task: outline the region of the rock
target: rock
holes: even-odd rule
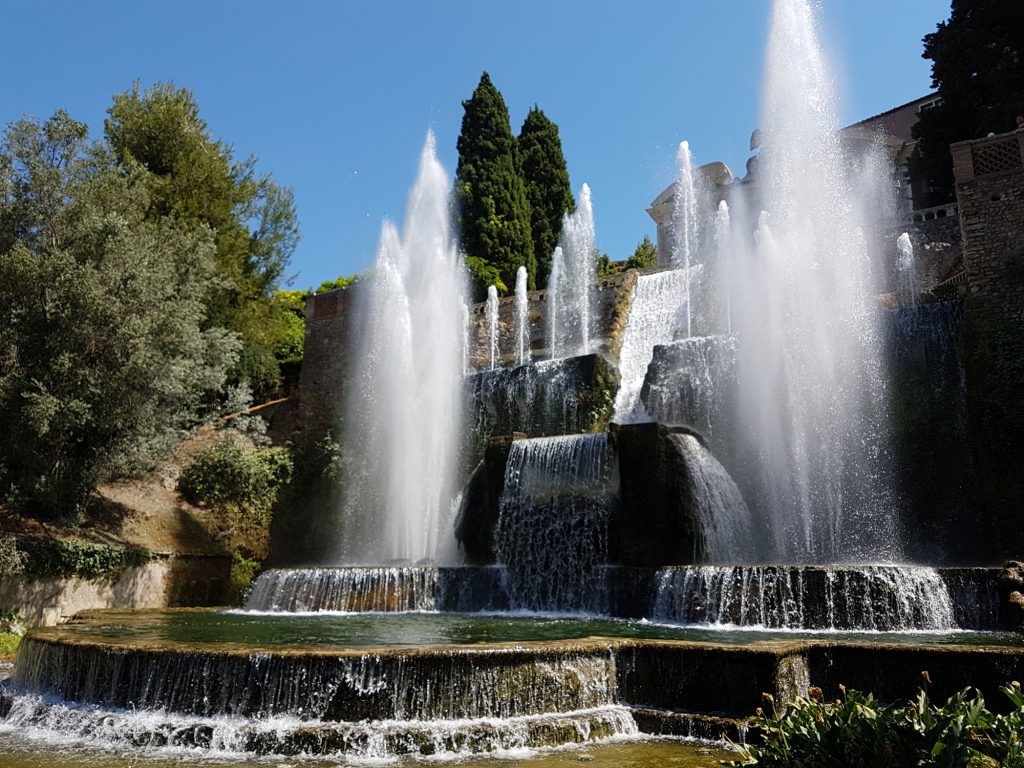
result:
[[[1006,624],[1008,628],[1017,631],[1024,631],[1024,593],[1017,591],[1012,591],[1009,596],[1006,607]]]

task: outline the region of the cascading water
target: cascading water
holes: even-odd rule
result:
[[[679,146],[677,157],[679,174],[676,182],[673,227],[674,238],[672,256],[672,266],[682,270],[685,282],[684,290],[685,304],[685,337],[692,336],[692,294],[690,282],[691,275],[690,269],[697,255],[699,244],[699,230],[697,197],[691,151],[687,141],[682,141]]]
[[[515,288],[516,308],[517,365],[523,365],[529,362],[530,352],[530,342],[528,308],[527,273],[525,266],[520,266],[517,271]]]
[[[747,497],[767,520],[773,538],[771,559],[794,562],[893,561],[902,553],[897,520],[899,506],[892,490],[886,406],[887,400],[870,269],[873,259],[864,238],[885,178],[873,179],[878,196],[867,195],[872,179],[850,180],[856,165],[840,138],[832,84],[817,39],[810,0],[777,0],[773,7],[762,108],[763,147],[759,158],[758,181],[765,211],[759,220],[754,263],[733,270],[733,326],[740,340],[738,365],[740,466],[733,473]]]
[[[563,217],[560,245],[552,256],[552,269],[548,287],[549,317],[548,337],[552,357],[585,355],[591,352],[591,294],[596,275],[595,268],[596,243],[594,218],[590,188],[584,183],[578,196],[576,211]]]
[[[599,433],[512,441],[507,463],[498,523],[495,529],[495,551],[499,562],[507,566],[510,607],[534,610],[599,612],[605,608],[601,568],[608,560],[608,523],[617,491],[617,465],[607,434]]]
[[[695,559],[711,563],[739,563],[755,561],[756,557],[752,517],[739,489],[724,468],[695,436],[688,434],[670,434],[667,439],[679,456],[685,473],[688,492],[687,506],[700,526],[702,550]]]
[[[397,559],[414,561],[437,558],[447,544],[458,452],[462,435],[461,421],[465,288],[464,269],[450,225],[450,180],[436,158],[434,134],[428,134],[415,184],[411,190],[402,235],[389,221],[384,224],[374,273],[358,315],[360,345],[346,407],[343,460],[347,477],[344,485],[341,558],[344,562],[378,562]]]
[[[688,302],[686,298],[690,282],[686,269],[675,269],[648,275],[640,275],[637,280],[619,358],[620,386],[615,398],[613,421],[620,424],[642,422],[650,418],[639,397],[655,345],[671,342],[679,332],[685,330],[687,322]]]
[[[942,576],[935,569],[920,567],[870,566],[853,569],[838,567],[734,566],[698,566],[662,569],[657,580],[653,616],[656,620],[725,626],[858,631],[900,631],[915,630],[948,631],[957,628],[952,600]]]
[[[897,239],[898,256],[896,265],[899,275],[899,281],[901,297],[909,307],[917,307],[921,291],[916,260],[912,243],[909,234],[904,232]]]
[[[498,318],[499,306],[496,286],[492,285],[487,287],[486,315],[486,319],[488,327],[489,351],[489,362],[490,370],[494,370],[496,366],[499,355],[498,346]]]

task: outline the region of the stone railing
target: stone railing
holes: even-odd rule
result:
[[[975,178],[1024,169],[1024,130],[985,138],[961,142],[951,145],[956,181],[960,183]]]

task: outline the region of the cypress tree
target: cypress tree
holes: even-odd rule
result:
[[[520,167],[517,144],[511,130],[509,114],[504,100],[485,71],[471,98],[463,102],[464,114],[457,146],[459,157],[456,179],[456,195],[463,251],[471,263],[496,268],[506,293],[514,284],[518,266],[526,266],[530,289],[535,287],[536,264],[530,227],[530,209]],[[474,285],[478,294],[487,286]],[[473,270],[477,276],[482,270]]]
[[[531,228],[534,252],[537,263],[537,286],[546,287],[551,265],[551,255],[559,240],[563,216],[576,208],[557,126],[536,105],[527,115],[518,138],[519,153],[526,190],[531,209]]]

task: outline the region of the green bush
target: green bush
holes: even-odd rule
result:
[[[994,714],[987,709],[981,692],[967,687],[940,705],[932,704],[926,690],[920,690],[915,700],[902,705],[882,705],[869,694],[842,689],[843,698],[831,704],[822,703],[819,691],[808,700],[801,698],[778,713],[771,696],[765,696],[773,711],[767,715],[760,712],[753,725],[761,743],[745,748],[741,760],[724,764],[735,767],[755,765],[769,767],[836,768],[851,766],[887,768],[894,766],[930,766],[976,768],[983,766],[1024,767],[1024,698],[1019,683],[1014,682],[1001,689],[1012,705],[1009,714]]]
[[[4,538],[0,540],[0,576],[14,575],[20,573],[24,570],[25,558],[24,554],[18,549],[14,538]]]
[[[232,555],[232,562],[229,579],[230,583],[230,593],[228,597],[229,604],[239,604],[261,568],[261,564],[258,560],[247,557],[239,551],[234,551]]]
[[[256,510],[269,510],[276,498],[279,487],[289,481],[292,471],[292,461],[287,448],[249,446],[234,440],[224,440],[197,456],[191,465],[184,470],[178,482],[178,489],[190,502],[214,506],[235,505]]]
[[[37,577],[74,577],[97,581],[116,581],[127,568],[144,564],[151,554],[139,549],[81,541],[60,539],[32,539],[19,541],[18,547],[24,558],[24,573]]]
[[[229,549],[259,559],[265,558],[269,540],[269,531],[275,503],[281,488],[287,485],[293,473],[293,460],[288,448],[250,445],[235,439],[225,439],[201,454],[183,471],[177,486],[185,498],[194,503],[206,505],[223,516],[230,530]]]

